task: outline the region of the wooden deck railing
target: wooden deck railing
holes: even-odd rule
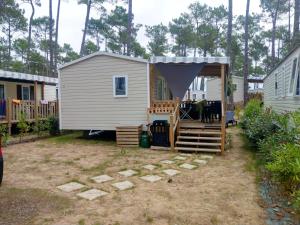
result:
[[[18,123],[23,113],[26,121],[31,122],[40,120],[44,120],[50,117],[58,117],[58,101],[43,101],[21,100],[14,100],[9,98],[5,100],[1,100],[0,109],[1,114],[0,117],[0,123],[8,124],[9,130],[12,123]]]
[[[175,149],[175,138],[177,129],[180,119],[180,102],[178,99],[176,102],[176,106],[174,111],[170,116],[170,124],[169,133],[170,147],[173,152]]]

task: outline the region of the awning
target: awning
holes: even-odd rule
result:
[[[28,74],[16,72],[0,70],[0,78],[16,79],[19,80],[33,81],[44,82],[50,84],[58,84],[58,79],[53,77],[42,76],[38,75]]]
[[[161,76],[165,78],[172,93],[173,97],[178,97],[181,99],[183,98],[190,85],[197,75],[198,76],[201,72],[201,71],[206,64],[206,63],[154,63],[156,70],[160,72]]]

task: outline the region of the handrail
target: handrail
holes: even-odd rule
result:
[[[170,113],[170,130],[169,130],[171,150],[174,151],[175,149],[174,145],[175,143],[175,134],[180,118],[180,114],[179,110],[180,106],[180,102],[178,98],[176,101],[176,105],[175,109],[171,115]]]

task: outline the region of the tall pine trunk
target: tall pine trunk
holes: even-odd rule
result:
[[[53,69],[54,65],[53,54],[54,56],[53,51],[53,39],[52,41],[53,33],[53,23],[52,6],[52,0],[49,0],[49,49],[50,65],[50,76],[53,76]]]
[[[231,51],[232,45],[232,19],[233,15],[232,10],[232,0],[229,0],[228,3],[228,19],[227,36],[227,42],[226,55],[228,58],[229,56],[231,61],[230,65],[232,65],[232,49]],[[233,95],[233,90],[231,90],[230,93],[229,99],[229,103],[231,110],[234,108],[232,107],[234,102]],[[229,73],[229,81],[232,81],[232,71],[230,66]]]
[[[300,9],[300,0],[295,0],[294,21],[293,38],[293,42],[294,46],[298,41],[299,35],[299,25]]]
[[[272,50],[271,52],[272,56],[271,54],[272,60],[272,66],[274,67],[276,63],[276,58],[275,47],[276,31],[277,18],[278,14],[279,6],[280,1],[278,0],[277,1],[276,7],[274,15],[272,19]]]
[[[87,8],[85,21],[85,25],[84,29],[83,34],[81,45],[80,52],[80,56],[83,56],[85,53],[85,41],[87,30],[88,25],[89,21],[90,10],[91,8],[92,0],[88,0],[87,4]]]
[[[30,6],[31,4],[32,11],[29,22],[28,33],[28,44],[27,55],[26,62],[28,71],[29,69],[29,61],[30,57],[31,45],[31,41],[32,37],[31,39],[32,31],[32,23],[34,16],[35,12],[35,8],[34,5],[33,0],[30,0]]]
[[[128,22],[127,29],[128,33],[127,38],[127,54],[129,57],[131,53],[131,49],[132,33],[132,0],[128,0]]]
[[[60,8],[60,2],[62,1],[58,0],[57,10],[56,23],[55,30],[56,28],[55,33],[55,49],[54,51],[55,57],[54,61],[55,60],[54,64],[55,70],[57,70],[58,54],[58,36],[59,24]]]
[[[246,105],[248,100],[248,83],[249,67],[249,56],[248,58],[249,52],[249,48],[248,44],[249,34],[248,28],[249,18],[249,14],[250,0],[247,0],[246,10],[245,21],[245,25],[244,30],[245,28],[245,33],[244,37],[245,39],[244,56],[244,64],[243,68],[244,82],[244,105]]]

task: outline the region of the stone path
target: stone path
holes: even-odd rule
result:
[[[207,164],[209,160],[213,159],[213,156],[209,155],[194,155],[184,153],[174,156],[172,160],[166,159],[158,162],[166,167],[171,166],[181,168],[185,170],[193,170]],[[110,193],[95,188],[92,188],[76,194],[79,197],[91,201],[109,194]],[[142,165],[142,168],[151,172],[153,171],[162,173],[166,176],[173,176],[178,175],[182,171],[171,168],[164,168],[159,170],[158,166],[152,164]],[[71,192],[80,191],[80,189],[86,188],[89,186],[76,182],[70,182],[56,187],[63,192]],[[110,184],[119,191],[122,191],[134,188],[135,184],[128,180],[117,182]],[[116,177],[110,176],[105,174],[89,178],[95,182],[95,183],[100,184],[107,182],[113,181]],[[157,182],[163,179],[165,177],[161,176],[152,174],[148,174],[140,177],[140,179],[146,182],[152,183]],[[121,177],[129,178],[138,174],[137,170],[129,169],[117,172]],[[192,157],[190,156],[197,156],[197,158]],[[182,164],[177,164],[180,162]]]

